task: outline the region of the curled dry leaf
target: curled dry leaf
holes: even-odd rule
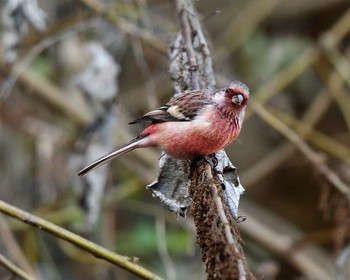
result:
[[[187,208],[192,204],[192,200],[189,195],[189,187],[191,183],[190,177],[191,175],[191,165],[190,161],[184,160],[177,160],[172,158],[165,154],[163,154],[160,160],[159,166],[160,170],[157,179],[146,187],[151,190],[154,196],[160,199],[162,203],[166,205],[170,211],[172,211],[182,216],[185,216]],[[238,208],[240,197],[243,193],[244,189],[240,182],[236,169],[227,156],[224,150],[221,150],[214,155],[217,159],[217,164],[215,168],[224,189],[224,197],[233,216],[237,219],[238,213]]]

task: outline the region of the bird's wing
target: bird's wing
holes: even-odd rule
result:
[[[155,110],[149,112],[141,117],[130,123],[131,124],[142,122],[148,122],[150,121],[154,123],[158,122],[179,121],[189,121],[196,117],[198,112],[207,105],[211,104],[211,102],[206,91],[201,90],[197,90],[193,91],[179,94],[170,101],[165,105]]]

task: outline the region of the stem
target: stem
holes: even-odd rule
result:
[[[6,257],[1,254],[0,255],[0,264],[15,275],[23,279],[28,280],[35,280],[35,278],[31,276],[24,271],[20,268],[7,259]]]
[[[0,201],[0,212],[15,218],[30,225],[38,228],[46,232],[50,233],[59,238],[65,240],[82,249],[92,254],[96,257],[123,268],[140,277],[144,279],[161,280],[162,278],[149,271],[141,266],[132,262],[131,258],[117,254],[108,250],[107,249],[80,236],[62,228],[45,220],[30,213],[22,210],[11,205],[1,200]]]
[[[200,89],[199,82],[199,78],[198,65],[192,43],[192,32],[188,16],[188,11],[187,7],[188,7],[190,3],[186,3],[185,4],[186,0],[177,0],[177,6],[183,39],[190,67],[189,71],[191,76],[191,86],[193,90]]]

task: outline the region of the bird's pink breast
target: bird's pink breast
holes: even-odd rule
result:
[[[158,133],[155,133],[151,136],[156,145],[160,146],[165,152],[174,157],[183,159],[192,158],[195,156],[212,154],[228,145],[238,136],[240,129],[234,119],[224,118],[212,110],[207,110],[201,118],[186,122],[165,122],[152,125],[153,126],[152,130],[157,130]]]

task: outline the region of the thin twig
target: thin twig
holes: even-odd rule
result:
[[[266,83],[266,84],[259,88],[255,95],[256,99],[260,101],[263,104],[287,86],[302,74],[303,74],[305,70],[315,63],[322,53],[319,46],[311,46],[305,50],[286,67],[280,71]],[[320,39],[321,45],[326,46],[329,48],[335,47],[348,33],[350,29],[350,8],[344,14]],[[247,118],[250,114],[248,111]]]
[[[330,256],[321,249],[315,246],[297,247],[295,242],[305,234],[287,220],[283,219],[283,218],[251,201],[245,200],[241,203],[240,211],[242,215],[249,217],[248,222],[240,223],[240,229],[248,236],[277,255],[280,256],[295,267],[298,271],[308,279],[333,279],[333,267]]]
[[[272,78],[266,84],[259,88],[255,95],[262,105],[301,75],[307,69],[317,61],[322,52],[318,46],[314,46],[306,49],[286,67]],[[350,9],[348,9],[340,19],[326,32],[320,38],[319,42],[324,48],[329,49],[336,46],[348,33],[350,29]],[[276,163],[275,158],[279,158],[281,160],[289,155],[292,150],[286,146],[283,146],[280,150],[285,157],[276,151],[275,156],[271,153],[271,161],[269,157],[261,163],[266,167],[267,159],[270,164],[272,161]],[[257,168],[252,169],[250,173],[244,174],[243,178],[247,185],[250,184],[247,178],[253,178],[253,182],[260,177],[255,178],[253,177],[257,174],[253,171],[258,169],[258,165]],[[340,180],[335,173],[331,172],[329,179],[336,183]],[[248,112],[247,117],[251,116],[251,112]],[[340,186],[345,186],[341,181]],[[337,73],[332,73],[331,77],[335,75]],[[272,169],[266,169],[267,172]],[[254,173],[254,176],[249,175]],[[346,190],[343,187],[339,188]],[[329,84],[330,91],[332,91]],[[343,103],[342,106],[346,106]],[[344,112],[346,111],[344,107]]]
[[[81,125],[85,125],[90,122],[92,117],[84,107],[85,106],[79,106],[80,104],[73,103],[71,100],[66,98],[66,94],[60,88],[49,81],[45,78],[35,74],[29,68],[19,75],[19,82],[23,84],[28,88],[33,90],[32,92],[41,98],[42,98],[50,104],[66,113],[70,118],[71,121]],[[23,70],[18,68],[16,64],[12,68],[13,73],[19,73]],[[5,65],[0,59],[0,67],[3,67]]]
[[[217,185],[212,182],[213,178],[212,170],[211,165],[207,163],[205,167],[205,169],[207,176],[208,181],[211,182],[210,185],[211,192],[215,203],[220,220],[221,223],[224,228],[224,231],[227,243],[232,247],[234,252],[238,256],[240,255],[240,251],[237,246],[238,246],[236,239],[232,236],[231,226],[226,216],[222,202],[221,198],[218,194],[217,187]],[[247,278],[247,274],[244,265],[241,258],[237,258],[238,278],[238,279],[242,280]]]
[[[291,144],[288,140],[286,142],[266,155],[259,161],[253,165],[241,175],[241,179],[244,183],[245,187],[249,187],[255,183],[259,181],[281,165],[281,163],[291,156],[296,149],[295,145]],[[309,127],[296,127],[297,132],[303,139],[308,133],[310,128],[314,126],[321,118],[324,115],[332,100],[328,93],[324,89],[318,93],[312,103],[304,114],[301,120],[304,123],[309,125]]]
[[[153,273],[149,271],[143,267],[135,263],[133,263],[131,258],[114,253],[101,246],[94,243],[84,238],[49,222],[30,213],[22,210],[11,205],[5,202],[0,200],[0,212],[13,217],[32,226],[36,227],[44,231],[52,234],[61,239],[65,240],[90,253],[99,258],[123,268],[140,277],[143,279],[161,280],[162,278]]]
[[[34,270],[29,263],[23,253],[13,233],[10,229],[6,219],[5,219],[3,214],[1,214],[0,217],[0,233],[1,239],[2,239],[7,252],[9,252],[11,259],[13,259],[23,270],[34,278],[38,276],[37,275]]]
[[[23,279],[28,280],[35,280],[35,278],[28,274],[5,257],[5,256],[0,253],[0,264],[15,275]]]
[[[146,83],[146,87],[144,87],[145,91],[146,91],[147,99],[150,108],[154,108],[160,106],[157,99],[156,92],[156,87],[153,79],[152,78],[152,73],[150,69],[149,65],[146,61],[143,49],[141,43],[140,39],[135,37],[136,38],[131,38],[131,45],[134,53],[134,57],[136,64],[141,72],[144,78],[144,80],[149,81]]]
[[[131,36],[136,36],[140,38],[145,42],[152,46],[156,50],[160,51],[160,53],[167,54],[167,45],[159,40],[156,36],[149,32],[149,30],[142,28],[136,26],[127,21],[117,14],[114,9],[110,9],[100,2],[93,0],[78,0],[81,2],[92,10],[98,14],[102,15],[105,19],[109,21]]]
[[[68,28],[50,37],[44,39],[34,46],[25,56],[21,61],[12,65],[10,72],[10,77],[6,84],[1,89],[0,97],[6,97],[10,92],[14,84],[18,80],[23,83],[35,93],[57,107],[68,113],[78,123],[83,124],[90,123],[91,117],[84,108],[83,106],[78,106],[65,97],[66,95],[58,87],[51,83],[46,79],[28,70],[29,66],[38,55],[47,48],[56,43],[77,33],[87,30],[87,29],[96,27],[98,21],[95,19],[82,22]],[[5,62],[0,60],[0,67],[7,69]]]
[[[215,76],[214,74],[211,56],[210,50],[206,39],[203,33],[200,22],[194,10],[193,6],[191,10],[187,12],[189,23],[193,30],[195,30],[196,39],[198,39],[197,48],[199,47],[201,51],[197,51],[197,56],[201,56],[201,67],[198,65],[199,68],[203,67],[202,68],[202,73],[204,74],[201,78],[203,83],[202,88],[207,88],[214,89],[216,86]],[[192,7],[188,7],[187,10],[190,8]],[[199,63],[197,60],[197,64]]]
[[[349,279],[350,275],[350,273],[348,267],[350,260],[350,245],[347,245],[341,252],[337,258],[336,262],[336,266],[337,278],[335,278],[339,280],[344,279]]]
[[[156,215],[155,225],[157,238],[157,246],[159,254],[163,263],[165,267],[166,273],[166,279],[169,280],[176,280],[176,271],[174,263],[171,258],[168,252],[167,245],[166,234],[165,219],[163,211],[162,212],[158,212],[158,215]]]
[[[334,68],[342,78],[347,85],[350,86],[350,80],[349,82],[350,72],[350,68],[348,59],[343,55],[341,53],[337,48],[333,47],[330,49],[326,49],[326,56]]]
[[[349,133],[350,133],[350,114],[349,110],[350,106],[350,99],[349,92],[344,89],[344,84],[343,86],[344,81],[349,81],[342,78],[339,74],[334,72],[329,77],[326,82],[326,85],[329,90],[342,113]]]
[[[94,19],[93,20],[89,20],[77,23],[73,26],[70,26],[63,30],[51,36],[45,38],[41,41],[32,47],[20,61],[15,64],[12,71],[11,75],[9,79],[6,83],[4,88],[3,88],[0,96],[5,97],[9,94],[17,80],[37,57],[41,53],[46,49],[51,46],[58,42],[70,37],[76,34],[87,30],[96,27],[98,23],[98,20]]]
[[[232,53],[244,43],[264,20],[270,15],[275,8],[281,1],[279,0],[267,0],[263,1],[259,0],[252,1],[246,1],[247,5],[241,10],[237,11],[236,4],[231,6],[235,8],[236,16],[232,16],[229,24],[218,37],[216,40],[220,45],[224,45],[228,46],[229,52]],[[228,15],[231,15],[231,11],[226,11]]]
[[[329,73],[331,66],[325,68],[324,63],[320,62],[315,65],[315,67],[321,77],[327,88],[333,97],[338,106],[342,113],[348,129],[349,134],[350,132],[350,114],[349,110],[350,102],[350,98],[348,92],[344,88],[344,83],[349,81],[342,76],[344,75],[340,75],[336,69]],[[350,47],[347,52],[350,54]],[[347,58],[343,57],[344,61]]]
[[[280,120],[264,108],[262,104],[252,99],[250,101],[250,105],[254,112],[262,118],[266,122],[272,127],[282,134],[288,139],[313,163],[315,167],[320,173],[324,175],[328,182],[336,188],[342,193],[349,196],[349,187],[340,179],[338,175],[329,168],[323,161],[319,154],[318,154],[310,147],[307,144],[297,133],[287,126]]]
[[[265,84],[257,90],[255,95],[256,99],[263,103],[264,103],[270,99],[291,83],[307,70],[310,66],[314,64],[320,54],[319,49],[314,47],[309,47],[301,53],[298,57],[294,58],[292,62],[286,67],[280,71]]]
[[[199,77],[198,66],[194,49],[192,43],[192,32],[191,27],[189,22],[188,13],[189,13],[188,8],[190,5],[190,3],[185,3],[186,0],[176,0],[179,17],[180,24],[181,26],[182,36],[188,59],[190,68],[189,70],[191,77],[191,85],[193,90],[199,89]]]
[[[330,29],[321,36],[319,42],[320,45],[327,49],[330,49],[334,47],[349,33],[350,29],[350,8],[349,8]]]
[[[331,155],[332,155],[346,162],[350,162],[350,149],[332,138],[314,129],[309,125],[303,122],[296,119],[292,116],[288,114],[281,110],[276,109],[267,107],[275,116],[286,124],[291,126],[294,128],[302,128],[303,130],[309,132],[303,137],[314,145]]]

